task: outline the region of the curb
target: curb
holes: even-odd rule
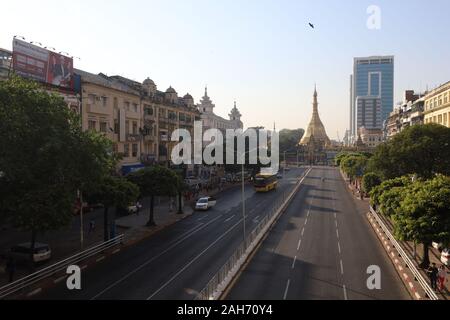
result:
[[[402,281],[413,299],[418,300],[428,300],[420,294],[416,287],[415,282],[414,284],[415,279],[408,274],[407,271],[408,268],[403,266],[403,265],[398,257],[398,251],[397,254],[395,248],[391,247],[390,243],[382,231],[377,224],[377,223],[370,213],[367,213],[366,216],[374,230],[383,247],[386,251],[391,261],[396,268],[396,270]]]

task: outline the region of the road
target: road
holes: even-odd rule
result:
[[[261,300],[276,299],[297,300],[358,300],[362,299],[391,300],[411,299],[388,257],[364,216],[367,211],[367,205],[353,197],[349,192],[337,168],[315,167],[305,179],[303,185],[285,212],[280,218],[233,286],[226,298],[234,300],[256,299]],[[369,290],[366,284],[368,277],[367,268],[373,265],[379,266],[381,271],[381,290]]]
[[[243,239],[243,225],[241,209],[241,188],[234,188],[223,192],[218,197],[218,205],[208,212],[200,212],[180,221],[149,238],[110,257],[87,269],[82,272],[82,291],[68,291],[64,282],[35,296],[36,299],[193,299],[234,252]],[[247,212],[246,231],[250,232],[257,225],[257,221],[271,210],[275,202],[292,189],[300,176],[305,172],[306,168],[295,168],[288,172],[284,178],[280,180],[279,187],[276,191],[264,194],[255,193],[251,185],[247,185],[245,195]]]

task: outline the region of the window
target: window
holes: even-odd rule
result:
[[[107,122],[101,121],[100,124],[100,132],[106,133],[107,131]]]
[[[107,97],[103,96],[101,98],[103,108],[104,107],[108,106],[107,105]]]
[[[171,111],[170,111],[168,115],[168,118],[171,120],[176,120],[177,118],[177,116],[175,112]]]
[[[118,108],[118,101],[117,97],[114,97],[113,104],[114,104],[114,108]]]
[[[138,111],[138,105],[135,103],[133,103],[133,112],[137,113]]]
[[[119,134],[120,128],[119,124],[119,120],[118,119],[114,119],[114,132],[115,134]]]
[[[129,144],[124,144],[124,157],[129,157],[130,150],[129,149]]]
[[[439,115],[438,118],[438,123],[441,124],[442,124],[442,115]]]
[[[443,125],[447,126],[447,114],[446,112],[443,116]]]
[[[124,102],[125,108],[127,111],[130,111],[130,102],[126,101]]]
[[[95,104],[96,97],[95,94],[88,94],[88,104]]]
[[[129,120],[126,120],[125,123],[125,133],[128,134],[130,133],[130,124]]]
[[[138,144],[132,144],[132,157],[137,157],[138,149]]]
[[[96,121],[94,120],[89,120],[88,123],[88,130],[92,130],[95,131],[96,129]]]
[[[137,123],[138,122],[134,121],[132,123],[132,134],[136,135],[137,133]]]
[[[144,108],[144,114],[149,116],[153,116],[153,108],[151,106],[145,105]]]

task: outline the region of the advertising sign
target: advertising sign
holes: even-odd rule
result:
[[[15,39],[13,41],[13,69],[20,76],[42,82],[66,88],[73,88],[73,59],[45,49],[21,40]]]

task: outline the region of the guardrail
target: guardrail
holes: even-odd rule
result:
[[[105,250],[113,247],[119,244],[123,243],[124,236],[123,234],[114,238],[85,250],[65,259],[37,271],[2,287],[0,287],[0,300],[19,291],[29,287],[36,283],[53,275],[60,271],[67,269],[68,266],[76,264]]]
[[[370,206],[370,212],[375,219],[378,223],[383,231],[386,235],[388,239],[396,249],[401,257],[412,273],[417,281],[423,289],[430,300],[439,300],[437,295],[428,283],[423,277],[412,261],[407,254],[393,236],[389,230],[381,219],[376,211]]]
[[[213,300],[219,298],[221,294],[226,288],[230,281],[245,262],[250,254],[258,244],[283,209],[297,192],[300,185],[311,169],[308,169],[299,180],[297,184],[291,192],[287,192],[281,197],[264,217],[239,246],[228,260],[213,277],[207,284],[203,290],[197,294],[196,300]]]

